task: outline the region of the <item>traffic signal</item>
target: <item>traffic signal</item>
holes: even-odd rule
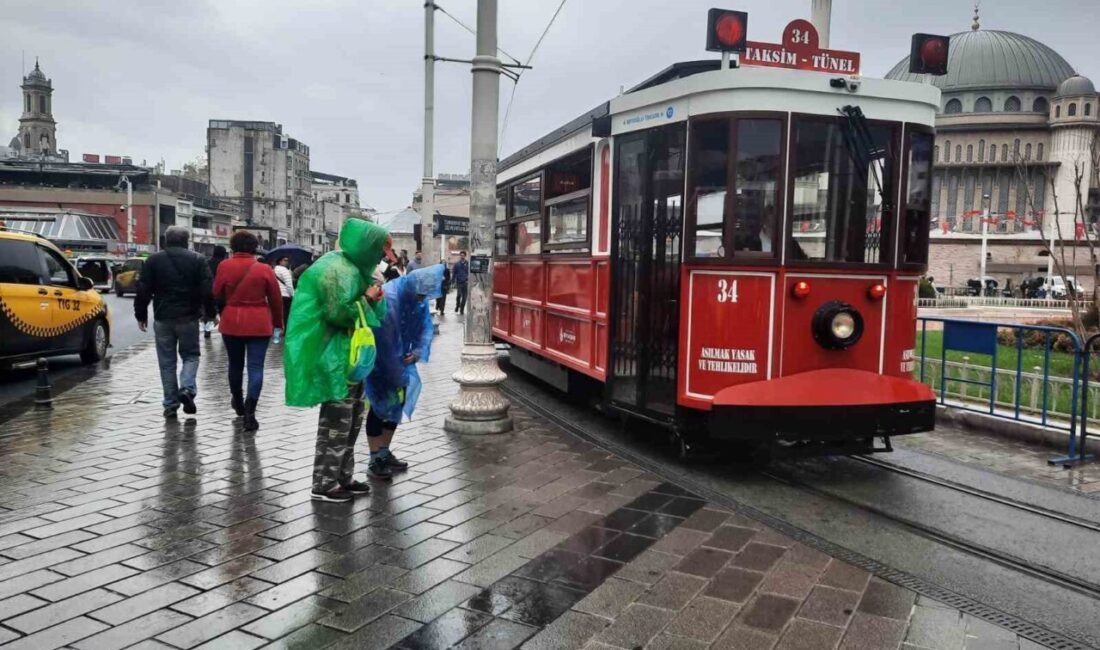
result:
[[[745,53],[747,37],[747,22],[748,16],[746,12],[727,10],[712,8],[708,13],[707,51],[730,52]]]
[[[946,36],[923,34],[913,34],[912,38],[909,73],[926,74],[941,76],[947,74],[949,43],[950,38]]]

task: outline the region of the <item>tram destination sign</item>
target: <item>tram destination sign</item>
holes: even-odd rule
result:
[[[752,41],[747,41],[745,51],[740,58],[741,64],[758,66],[786,68],[838,74],[857,75],[860,71],[860,53],[819,48],[819,37],[816,29],[808,20],[796,19],[788,24],[783,32],[782,42],[778,44]]]

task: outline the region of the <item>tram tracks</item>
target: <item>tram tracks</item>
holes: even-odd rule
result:
[[[1093,634],[1084,634],[1092,643],[1072,638],[999,607],[989,605],[966,594],[938,584],[910,571],[901,569],[832,541],[768,512],[765,504],[750,503],[726,490],[716,489],[703,473],[676,471],[667,458],[656,458],[652,452],[636,445],[619,442],[608,426],[584,424],[586,410],[561,402],[561,397],[531,394],[509,384],[503,387],[509,397],[570,433],[625,458],[648,472],[674,482],[720,506],[731,508],[806,545],[866,570],[882,578],[977,617],[999,625],[1046,646],[1063,650],[1100,647]],[[1089,601],[1100,598],[1100,585],[1048,567],[1038,566],[1031,562],[944,532],[877,507],[820,488],[793,477],[781,477],[772,472],[752,471],[752,475],[773,483],[877,517],[929,542],[1049,585],[1055,590],[1063,589]],[[1100,531],[1100,523],[1092,522],[1050,509],[1018,501],[920,472],[872,459],[854,457],[855,462],[905,476],[939,488],[944,488],[1094,533]],[[544,406],[542,400],[553,402],[553,407]]]

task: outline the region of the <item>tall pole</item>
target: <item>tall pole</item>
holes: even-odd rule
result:
[[[134,225],[132,207],[132,183],[125,174],[120,180],[126,184],[127,190],[127,202],[126,206],[127,220],[127,240],[128,246],[134,244]]]
[[[509,403],[497,387],[506,377],[499,367],[491,336],[492,238],[496,207],[497,145],[500,63],[497,57],[497,0],[478,0],[476,40],[478,53],[473,60],[473,84],[469,236],[472,253],[461,368],[453,377],[459,384],[459,393],[450,405],[451,413],[445,420],[445,429],[450,432],[464,434],[489,434],[506,432],[512,430],[512,418],[508,415]]]
[[[981,246],[980,259],[980,272],[979,276],[980,288],[980,295],[984,296],[986,292],[986,282],[985,278],[986,274],[987,247],[988,229],[990,213],[989,204],[986,202],[990,200],[990,195],[983,195],[983,202],[986,204],[982,212]]]
[[[811,22],[817,30],[819,39],[819,47],[828,49],[830,40],[832,0],[811,0]]]
[[[424,83],[424,154],[421,196],[421,247],[425,260],[429,262],[433,259],[431,252],[433,241],[431,233],[435,210],[433,157],[434,143],[434,15],[436,8],[432,0],[425,0],[425,51],[424,60],[425,64]]]

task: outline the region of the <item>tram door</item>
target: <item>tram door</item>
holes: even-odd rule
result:
[[[676,124],[618,137],[616,141],[615,196],[612,255],[612,320],[609,367],[610,400],[620,407],[656,416],[672,416],[675,410],[679,311],[679,283],[683,222],[685,150],[685,125]]]

